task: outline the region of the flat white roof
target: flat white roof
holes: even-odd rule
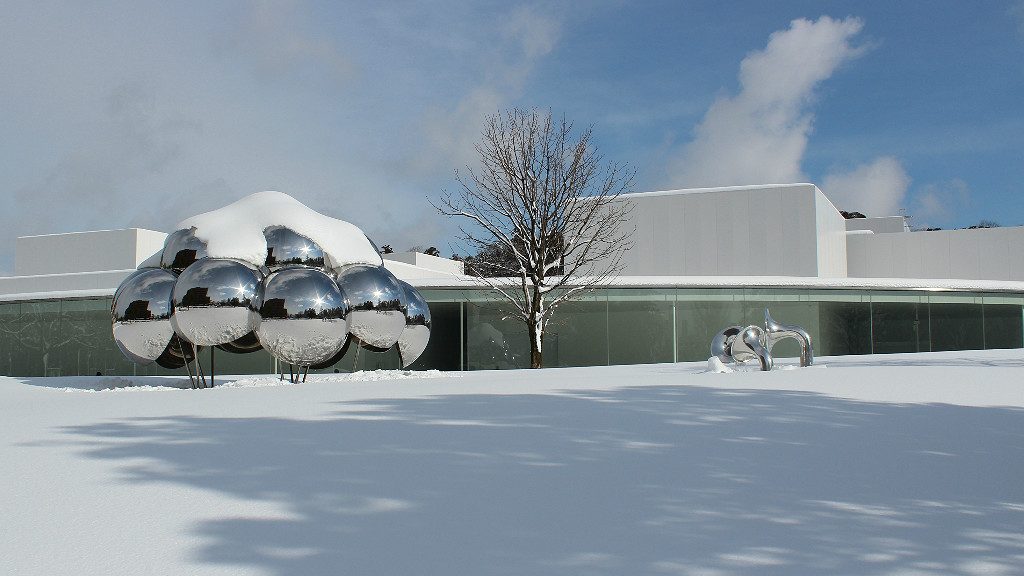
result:
[[[1024,282],[1010,281],[955,279],[863,278],[838,278],[759,276],[623,276],[614,278],[603,286],[611,288],[784,288],[829,289],[904,290],[917,290],[939,292],[1006,292],[1024,295]],[[105,288],[0,294],[0,302],[113,296],[115,287]],[[424,289],[488,289],[488,287],[472,277],[438,276],[405,279],[412,285]]]
[[[615,288],[663,287],[668,288],[728,288],[732,287],[753,288],[761,287],[768,288],[780,287],[832,289],[911,290],[944,291],[1011,292],[1024,294],[1024,282],[1018,281],[955,279],[871,278],[835,278],[768,276],[620,276],[611,279],[605,286]],[[425,278],[409,282],[419,288],[488,288],[476,279],[466,279],[444,278]]]
[[[165,232],[157,231],[142,228],[132,227],[130,228],[94,230],[65,232],[31,235],[18,236],[17,238],[38,238],[56,236],[65,236],[72,235],[91,234],[109,232],[120,232],[133,230],[137,230],[154,233],[155,234],[166,234]]]
[[[620,198],[662,196],[688,194],[697,194],[719,192],[788,188],[802,186],[817,187],[812,183],[790,183],[786,184],[747,185],[719,187],[693,188],[644,192],[636,192],[619,195]]]

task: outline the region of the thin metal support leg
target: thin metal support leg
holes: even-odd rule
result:
[[[201,387],[205,389],[207,386],[206,378],[202,368],[199,356],[199,351],[197,346],[193,342],[192,346],[194,354],[194,358],[196,365],[196,369],[197,377],[201,383]]]
[[[184,366],[185,366],[188,376],[189,376],[191,389],[196,389],[197,385],[196,381],[193,377],[189,362],[182,346],[179,338],[175,335],[174,339],[180,353],[185,362]]]

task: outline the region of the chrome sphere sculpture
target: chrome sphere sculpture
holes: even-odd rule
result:
[[[267,243],[267,256],[264,265],[273,271],[287,265],[300,265],[321,268],[325,268],[325,256],[322,248],[310,239],[286,227],[275,227],[266,229],[264,233]]]
[[[375,351],[385,351],[397,343],[406,326],[406,295],[398,280],[386,269],[381,266],[353,265],[343,269],[337,276],[337,282],[348,298],[351,308],[348,317],[348,326],[349,334],[358,340],[362,347]]]
[[[771,351],[776,343],[787,338],[796,339],[801,346],[800,363],[802,367],[810,366],[813,362],[813,350],[811,338],[808,332],[799,326],[782,324],[774,320],[766,307],[764,326],[751,325],[746,327],[732,326],[720,331],[713,339],[711,345],[711,354],[724,363],[738,362],[740,363],[755,359],[759,361],[761,370],[768,371],[773,368],[774,362]]]
[[[238,354],[245,354],[255,352],[264,349],[254,330],[245,335],[231,342],[217,345],[216,347],[227,352]]]
[[[194,229],[180,229],[167,236],[161,256],[160,261],[161,266],[179,273],[195,261],[207,256],[206,244],[194,235]]]
[[[118,346],[128,359],[139,364],[155,363],[170,369],[195,367],[194,388],[200,376],[207,385],[197,354],[202,347],[216,348],[233,353],[249,353],[264,349],[277,359],[303,371],[329,367],[343,358],[351,342],[378,352],[396,347],[403,367],[412,364],[425,350],[430,334],[430,309],[417,290],[385,269],[378,249],[361,230],[346,222],[318,214],[284,194],[263,191],[223,208],[188,219],[166,238],[160,257],[160,268],[142,268],[127,277],[115,293],[112,309],[112,331]]]
[[[305,367],[321,363],[335,356],[344,345],[348,337],[346,316],[350,310],[340,287],[324,272],[315,268],[295,267],[281,269],[270,274],[264,283],[260,311],[260,322],[256,332],[265,349],[278,358],[294,365]]]
[[[203,258],[188,266],[179,276],[174,286],[172,302],[174,309],[171,319],[175,332],[187,341],[200,346],[211,346],[230,343],[254,331],[259,323],[256,303],[263,275],[257,268],[250,264],[228,259]]]
[[[397,343],[401,359],[402,367],[407,367],[417,360],[425,349],[429,340],[431,321],[429,307],[417,290],[405,281],[398,280],[399,284],[405,292],[407,304],[407,309],[405,315],[405,327],[402,332]]]
[[[185,343],[180,337],[174,335],[161,356],[157,358],[155,362],[160,366],[167,369],[179,369],[194,361],[198,349],[193,349],[190,344]]]
[[[168,270],[154,268],[137,271],[126,279],[117,290],[112,306],[112,331],[115,342],[124,355],[137,364],[146,365],[161,357],[175,334],[170,320],[172,311],[171,296],[177,277]]]

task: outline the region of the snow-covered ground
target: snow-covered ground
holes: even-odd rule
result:
[[[437,574],[616,574],[722,575],[731,574],[1024,574],[1024,350],[821,358],[814,368],[716,374],[704,363],[451,374],[395,372],[318,376],[296,386],[268,378],[224,378],[232,383],[209,390],[180,390],[181,379],[0,378],[0,574],[77,575],[164,574]]]

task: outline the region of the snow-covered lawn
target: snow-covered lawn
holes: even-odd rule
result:
[[[989,351],[819,359],[814,368],[758,372],[712,373],[705,363],[447,374],[395,372],[317,377],[300,386],[249,377],[212,390],[176,390],[174,379],[0,378],[0,574],[76,575],[195,574],[415,574],[419,575],[652,574],[1024,574],[1024,351]],[[130,383],[137,387],[98,392],[83,389]]]

